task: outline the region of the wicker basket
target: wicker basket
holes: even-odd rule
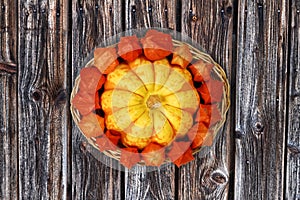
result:
[[[230,89],[229,85],[228,80],[224,71],[219,64],[218,64],[207,54],[202,52],[196,48],[189,44],[173,39],[173,44],[175,48],[183,44],[187,44],[189,47],[194,59],[198,60],[201,59],[209,63],[215,64],[212,70],[212,75],[211,73],[212,78],[224,82],[223,93],[223,97],[222,101],[218,105],[221,115],[221,120],[217,123],[209,128],[209,129],[213,134],[214,141],[216,137],[218,132],[225,122],[226,118],[226,114],[229,108],[230,104]],[[71,104],[70,108],[73,119],[78,127],[80,129],[78,125],[80,120],[80,114],[76,108],[72,105],[72,101],[74,97],[79,90],[80,76],[78,76],[75,81],[70,100]],[[113,150],[108,150],[103,152],[105,155],[115,159],[119,161],[120,160],[121,152],[120,150],[112,151]],[[83,136],[85,137],[88,143],[96,149],[99,150],[98,146],[95,143],[95,139],[91,138],[86,138],[81,129],[80,130]],[[92,66],[94,62],[93,58],[89,60],[85,66],[86,67]],[[193,150],[193,154],[195,154],[202,150],[202,146]],[[140,161],[137,165],[145,165],[144,161]],[[117,44],[109,46],[112,47],[116,47]],[[165,163],[171,162],[169,160],[165,160]]]

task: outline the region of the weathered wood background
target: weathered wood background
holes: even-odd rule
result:
[[[280,0],[276,1],[260,0],[190,0],[186,1],[148,0],[0,0],[0,199],[169,199],[234,199],[239,200],[254,199],[300,199],[300,0]],[[105,38],[123,31],[141,27],[160,27],[172,29],[186,34],[194,39],[223,66],[230,80],[232,103],[224,129],[220,131],[220,136],[207,156],[196,160],[179,169],[171,166],[149,173],[142,167],[130,172],[122,172],[108,167],[95,159],[84,146],[79,132],[72,121],[69,110],[69,97],[75,79],[87,54]]]

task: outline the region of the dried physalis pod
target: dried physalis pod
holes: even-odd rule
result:
[[[135,34],[134,36],[131,36],[121,37],[120,41],[118,45],[118,53],[120,56],[121,57],[128,62],[132,62],[142,54],[142,48],[139,42],[139,39],[138,39]]]
[[[211,78],[211,71],[214,66],[212,63],[208,63],[200,59],[195,63],[194,63],[188,67],[192,73],[193,75],[193,80],[198,82],[207,81]]]
[[[191,143],[189,141],[187,142],[180,142],[174,141],[172,145],[170,150],[167,155],[168,155],[169,159],[175,164],[179,167],[180,166],[194,159],[192,152],[190,148]]]
[[[172,53],[173,47],[172,39],[170,35],[154,30],[149,30],[146,34],[144,38],[140,39],[143,46],[144,54],[147,58],[148,59],[152,61],[157,60],[163,59],[164,58]]]
[[[105,80],[104,76],[102,74],[97,68],[92,66],[93,67],[87,67],[83,68],[80,72],[80,80],[79,89],[80,91],[84,91],[91,94],[95,94],[95,93],[98,89],[98,87],[97,87],[100,81],[103,84]]]
[[[189,49],[188,45],[184,44],[180,46],[176,48],[175,48],[172,59],[171,64],[178,65],[182,68],[186,68],[189,64],[192,61],[193,57]]]
[[[195,121],[197,122],[201,122],[210,127],[214,125],[222,119],[222,117],[221,115],[218,107],[217,104],[210,104],[206,105],[204,104],[200,104],[198,112],[196,115]]]
[[[118,149],[118,147],[114,144],[113,143],[107,136],[104,135],[101,137],[96,138],[96,139],[95,143],[98,148],[101,152],[108,150],[113,150],[113,151]]]
[[[94,51],[94,65],[99,69],[101,73],[106,74],[107,74],[113,71],[119,63],[117,59],[118,57],[116,51],[116,49],[112,47],[108,48],[96,48]]]
[[[211,104],[221,102],[223,94],[223,87],[224,83],[221,81],[210,79],[210,80],[202,84],[197,90],[204,101],[205,104]]]
[[[104,124],[104,119],[101,117],[93,113],[90,113],[82,118],[79,123],[79,127],[84,134],[87,138],[103,136]]]
[[[79,112],[82,116],[87,115],[93,111],[94,109],[95,111],[95,93],[94,95],[86,92],[83,90],[82,90],[76,94],[72,100],[72,104]]]
[[[194,149],[201,147],[203,143],[205,137],[208,133],[208,129],[209,130],[207,125],[200,121],[200,122],[195,124],[189,131],[188,134],[187,134],[191,142],[191,148]]]
[[[165,148],[162,146],[158,144],[154,143],[151,143],[145,147],[141,154],[143,158],[144,162],[145,160],[146,165],[151,166],[159,166],[164,162],[165,158]]]
[[[121,156],[120,161],[125,167],[130,168],[131,168],[141,160],[141,158],[137,148],[132,147],[128,147],[126,148],[122,148],[121,151]]]

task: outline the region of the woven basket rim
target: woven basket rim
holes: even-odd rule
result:
[[[215,66],[212,69],[216,78],[223,82],[224,86],[222,103],[221,101],[220,106],[221,120],[217,123],[208,129],[213,129],[213,141],[215,141],[217,134],[224,124],[226,120],[226,114],[229,109],[230,105],[230,86],[225,72],[219,64],[213,60],[211,56],[201,51],[188,43],[173,39],[172,39],[174,47],[180,46],[184,44],[188,46],[192,55],[193,55],[193,59],[197,60],[201,59],[209,63],[211,63]],[[77,109],[73,106],[72,101],[79,89],[80,75],[78,75],[75,80],[73,88],[71,93],[70,100],[70,109],[72,117],[76,125],[85,139],[90,145],[99,150],[96,144],[94,143],[95,139],[91,138],[87,138],[83,132],[78,125],[80,120],[80,114]],[[119,149],[114,151],[112,150],[107,150],[102,152],[107,156],[115,159],[120,161],[121,152]],[[87,67],[92,66],[94,61],[94,57],[85,64],[84,68]],[[204,146],[202,146],[193,150],[193,155],[201,151]],[[136,164],[139,165],[144,166],[145,164],[143,160],[142,160]],[[116,47],[117,43],[116,43],[106,47]],[[166,159],[163,164],[171,162],[169,159]]]

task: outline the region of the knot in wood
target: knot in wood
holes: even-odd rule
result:
[[[220,171],[218,169],[217,171],[213,171],[211,174],[211,180],[218,184],[223,184],[227,183],[228,179],[226,175]]]
[[[263,132],[264,127],[262,123],[259,121],[258,121],[254,124],[254,128],[255,132],[259,133]]]
[[[41,101],[42,97],[42,95],[40,91],[39,90],[35,90],[32,94],[32,97],[34,101]]]

